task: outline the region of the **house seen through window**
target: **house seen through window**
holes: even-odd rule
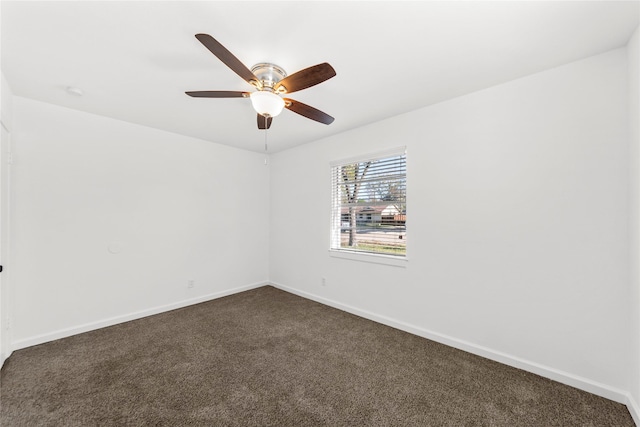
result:
[[[331,249],[335,250],[390,255],[400,257],[406,257],[406,155],[404,149],[375,156],[364,156],[360,159],[332,163],[332,212]]]

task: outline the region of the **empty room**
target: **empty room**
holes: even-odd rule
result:
[[[0,172],[0,426],[640,426],[640,1],[0,1],[1,121]]]

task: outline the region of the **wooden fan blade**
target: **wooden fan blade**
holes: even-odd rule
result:
[[[217,98],[235,98],[239,97],[246,98],[250,96],[250,92],[230,91],[190,91],[188,92],[184,92],[188,95],[192,97]]]
[[[265,117],[260,114],[257,114],[257,119],[258,129],[269,129],[271,125],[272,121],[272,117]]]
[[[335,76],[336,73],[332,66],[327,63],[323,63],[302,70],[290,75],[277,83],[274,88],[286,93],[290,93],[304,89],[321,83]]]
[[[296,113],[308,118],[327,125],[331,124],[335,119],[331,116],[315,108],[297,101],[287,98],[283,98],[285,102],[285,108],[286,108]]]
[[[195,36],[204,46],[233,71],[250,84],[253,84],[252,81],[256,83],[259,82],[257,78],[248,68],[220,43],[211,36],[207,34],[196,34]]]

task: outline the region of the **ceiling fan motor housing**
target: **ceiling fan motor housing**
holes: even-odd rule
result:
[[[261,88],[258,88],[262,90],[274,91],[274,87],[276,84],[287,76],[286,72],[280,67],[274,64],[268,63],[258,63],[251,68],[251,72],[260,80]]]

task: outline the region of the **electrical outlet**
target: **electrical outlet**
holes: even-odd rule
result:
[[[321,284],[322,286],[326,286],[326,279],[327,278],[323,277],[321,279]]]
[[[189,280],[187,286],[189,288],[193,288],[195,285],[195,281],[193,280]]]

